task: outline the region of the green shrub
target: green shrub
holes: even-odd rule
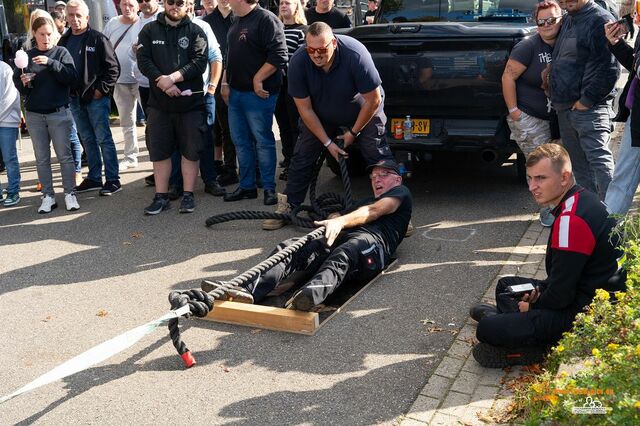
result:
[[[622,218],[613,235],[619,237],[624,253],[623,261],[627,272],[627,292],[612,295],[603,290],[598,290],[595,299],[585,312],[578,314],[572,332],[564,334],[558,345],[554,347],[545,364],[545,372],[537,377],[525,391],[516,394],[516,404],[521,408],[525,424],[536,425],[542,423],[577,424],[589,425],[594,424],[640,425],[640,217],[627,217]],[[574,406],[579,410],[587,403],[593,402],[602,406],[607,414],[573,414]],[[587,401],[589,395],[592,399]]]

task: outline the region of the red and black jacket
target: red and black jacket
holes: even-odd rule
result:
[[[615,241],[610,241],[610,234],[617,221],[608,215],[604,205],[595,194],[577,185],[576,184],[564,197],[553,213],[556,218],[548,241],[545,264],[548,277],[537,301],[530,306],[534,309],[570,310],[578,312],[592,301],[598,288],[605,288],[608,281],[618,270],[617,259],[622,255]]]

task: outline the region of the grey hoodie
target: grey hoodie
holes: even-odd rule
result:
[[[0,61],[0,127],[4,127],[15,128],[19,127],[21,121],[20,100],[19,93],[13,82],[13,71],[9,65],[4,62]]]

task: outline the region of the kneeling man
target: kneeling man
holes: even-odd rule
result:
[[[281,293],[283,288],[287,286],[291,275],[295,273],[308,274],[304,284],[290,299],[287,306],[297,310],[307,311],[321,303],[345,281],[354,278],[361,280],[370,280],[387,266],[392,255],[405,236],[412,212],[412,199],[408,188],[402,185],[402,180],[396,163],[392,160],[382,160],[369,168],[372,188],[374,196],[361,201],[344,214],[315,224],[325,226],[326,245],[323,239],[311,241],[286,260],[276,265],[261,277],[245,286],[233,290],[227,293],[234,301],[253,303],[261,300],[271,293]],[[216,282],[202,281],[202,290],[210,291],[219,286]],[[280,244],[279,248],[285,247],[296,240],[289,240]]]
[[[472,307],[470,313],[475,320],[479,321],[476,334],[480,343],[473,347],[474,358],[484,367],[501,368],[510,365],[524,365],[540,362],[548,346],[557,343],[563,333],[570,330],[577,314],[594,299],[596,289],[616,290],[607,282],[618,272],[617,259],[621,254],[610,240],[610,233],[615,224],[597,195],[575,184],[568,152],[558,144],[542,144],[529,155],[526,164],[529,189],[539,205],[552,207],[555,218],[548,242],[545,261],[548,278],[544,280],[519,277],[505,277],[499,280],[496,290],[496,305],[479,304]],[[517,298],[509,291],[509,286],[531,283],[535,289]]]

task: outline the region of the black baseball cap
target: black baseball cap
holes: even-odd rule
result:
[[[367,167],[368,172],[372,171],[373,168],[377,167],[384,168],[390,170],[399,175],[400,175],[400,173],[399,168],[397,164],[394,160],[386,159],[385,160],[381,160],[374,164]]]

